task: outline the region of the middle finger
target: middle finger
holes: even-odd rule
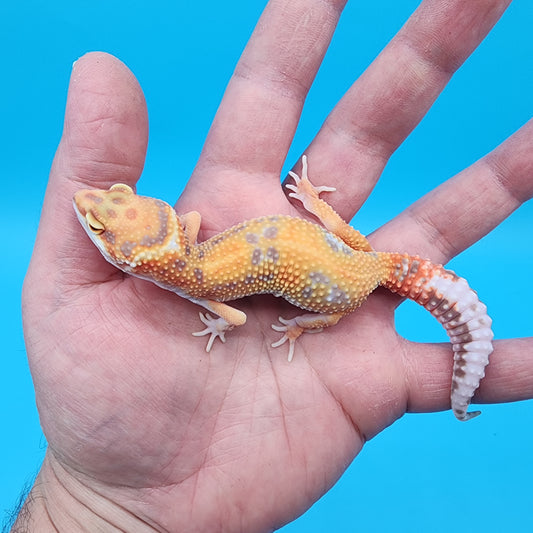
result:
[[[402,29],[343,97],[329,116],[307,151],[311,168],[311,176],[327,176],[327,179],[317,179],[317,183],[336,186],[339,192],[329,195],[328,199],[345,219],[349,220],[364,202],[377,181],[390,156],[419,122],[459,67],[483,39],[509,5],[511,0],[472,1],[454,0],[447,2],[440,0],[425,0],[413,14]]]

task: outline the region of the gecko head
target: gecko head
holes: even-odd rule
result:
[[[126,271],[131,271],[141,264],[157,258],[163,249],[169,245],[175,228],[176,220],[173,208],[163,201],[136,195],[128,185],[115,184],[108,190],[79,190],[74,196],[73,202],[76,213],[81,224],[91,239],[108,261]]]

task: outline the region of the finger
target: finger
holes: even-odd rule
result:
[[[492,152],[418,201],[372,235],[372,243],[379,249],[400,250],[430,258],[436,262],[444,263],[488,233],[524,202],[533,197],[533,119],[524,126]]]
[[[251,175],[269,172],[277,178],[294,134],[305,98],[322,60],[346,0],[296,0],[289,2],[282,0],[271,0],[266,7],[236,67],[207,138],[197,170],[197,175],[206,167],[232,171],[241,170]]]
[[[77,189],[89,187],[106,188],[113,183],[124,182],[133,185],[139,177],[143,166],[147,142],[147,114],[142,92],[136,80],[127,67],[114,57],[101,53],[92,53],[81,58],[74,65],[70,82],[66,108],[63,133],[50,174],[32,263],[65,282],[79,283],[90,281],[87,277],[104,275],[105,267],[95,247],[91,246],[77,220],[72,205],[72,196]]]
[[[524,400],[533,398],[533,337],[525,338],[494,341],[494,351],[490,358],[490,363],[486,370],[486,376],[483,380],[479,390],[474,397],[476,401],[482,403],[498,403]]]
[[[494,351],[491,355],[489,364],[486,369],[486,374],[474,396],[473,403],[500,403],[524,400],[533,397],[533,338],[521,338],[523,339],[500,340],[494,342]],[[434,345],[413,343],[409,351],[409,358],[407,362],[408,412],[431,412],[450,408],[450,393],[453,358],[448,344]]]
[[[129,69],[115,57],[102,53],[90,53],[79,59],[73,67],[68,93],[63,133],[49,180],[49,188],[55,192],[63,190],[67,186],[89,186],[102,188],[119,181],[134,185],[143,168],[148,136],[148,121],[143,93],[137,81]]]
[[[317,182],[335,186],[338,192],[327,196],[343,218],[350,219],[365,200],[378,179],[390,156],[419,122],[459,67],[484,38],[509,4],[511,0],[473,1],[453,0],[445,2],[438,0],[425,0],[395,37],[345,95],[329,116],[307,151],[312,175]]]

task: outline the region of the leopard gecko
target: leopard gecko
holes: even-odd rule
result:
[[[345,315],[360,306],[370,293],[379,285],[421,304],[444,326],[452,343],[454,359],[450,404],[458,420],[468,420],[480,412],[467,412],[470,401],[482,378],[492,349],[491,321],[484,306],[463,278],[428,260],[406,254],[374,251],[365,237],[344,221],[319,195],[334,188],[312,186],[307,174],[307,158],[302,156],[302,176],[289,172],[295,183],[286,185],[292,192],[288,195],[300,201],[323,225],[287,215],[264,216],[241,223],[201,243],[196,242],[201,220],[201,215],[195,211],[178,216],[170,205],[158,199],[136,195],[128,185],[115,184],[108,190],[79,190],[74,197],[74,207],[82,226],[107,261],[127,273],[152,282],[201,306],[215,315],[199,313],[206,329],[192,334],[198,336],[209,335],[206,350],[210,351],[216,337],[225,342],[225,332],[245,323],[247,315],[223,302],[255,294],[267,293],[282,297],[299,308],[311,312],[289,319],[279,318],[280,323],[271,327],[283,335],[271,346],[276,347],[288,342],[290,362],[293,356],[296,339],[304,332],[315,332],[335,324]]]

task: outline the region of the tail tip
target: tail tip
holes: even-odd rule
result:
[[[482,411],[463,412],[465,411],[454,411],[454,413],[457,419],[461,421],[467,421],[472,419],[480,415]]]

